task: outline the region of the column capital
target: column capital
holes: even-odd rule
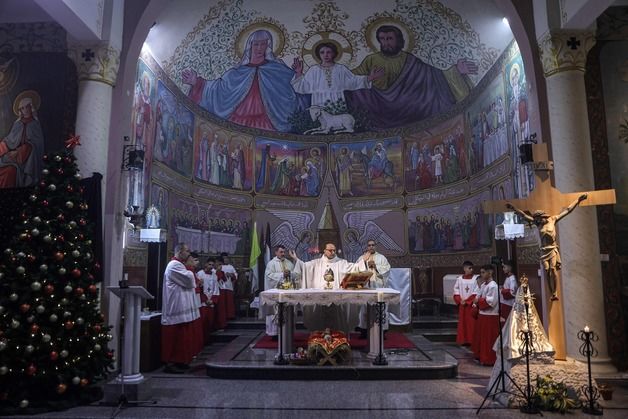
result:
[[[589,31],[567,30],[554,30],[546,33],[539,38],[540,57],[545,77],[549,77],[560,72],[567,71],[579,71],[584,72],[588,52],[596,42],[594,33]]]
[[[101,82],[115,87],[115,84],[120,62],[120,51],[116,49],[107,43],[75,43],[68,46],[68,55],[76,65],[79,81],[83,81],[88,80]]]

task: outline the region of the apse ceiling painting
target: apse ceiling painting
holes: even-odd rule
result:
[[[368,131],[379,131],[405,127],[450,111],[463,101],[495,62],[507,43],[489,45],[462,14],[447,6],[448,2],[391,0],[378,2],[323,1],[315,3],[308,1],[286,2],[286,8],[277,7],[277,3],[246,0],[226,0],[211,5],[178,44],[151,45],[151,49],[162,55],[161,64],[169,77],[189,99],[216,120],[247,129],[307,135],[352,134]],[[477,1],[472,1],[461,11],[467,13]],[[186,7],[185,2],[177,2],[178,7]]]

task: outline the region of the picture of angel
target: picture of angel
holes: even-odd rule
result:
[[[317,253],[314,233],[312,229],[314,220],[314,213],[304,211],[266,210],[277,219],[270,224],[274,226],[271,233],[271,246],[273,247],[281,244],[290,250],[294,250],[299,258],[304,261],[308,261]]]
[[[404,230],[405,226],[398,221],[404,218],[404,213],[400,210],[376,210],[372,211],[358,211],[345,213],[343,217],[345,228],[342,239],[342,243],[343,257],[351,262],[357,261],[364,253],[366,249],[366,245],[369,240],[376,240],[378,244],[378,251],[387,256],[398,256],[405,253],[404,239],[405,235]]]

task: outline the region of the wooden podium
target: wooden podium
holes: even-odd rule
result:
[[[125,287],[111,286],[106,288],[120,298],[120,327],[121,349],[119,358],[121,363],[121,372],[117,379],[125,384],[137,384],[143,381],[144,377],[140,372],[140,323],[142,300],[154,298],[143,286],[131,286]]]

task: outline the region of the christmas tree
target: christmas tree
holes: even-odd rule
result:
[[[87,217],[87,205],[82,198],[81,178],[72,150],[79,143],[78,136],[66,141],[67,149],[62,152],[44,156],[44,167],[40,183],[36,186],[21,210],[15,236],[1,249],[0,274],[0,410],[7,412],[12,409],[41,408],[52,409],[69,407],[75,404],[92,400],[99,395],[101,389],[94,384],[106,376],[113,362],[113,352],[107,348],[110,328],[102,323],[104,319],[99,310],[98,263],[94,257],[90,223]]]

